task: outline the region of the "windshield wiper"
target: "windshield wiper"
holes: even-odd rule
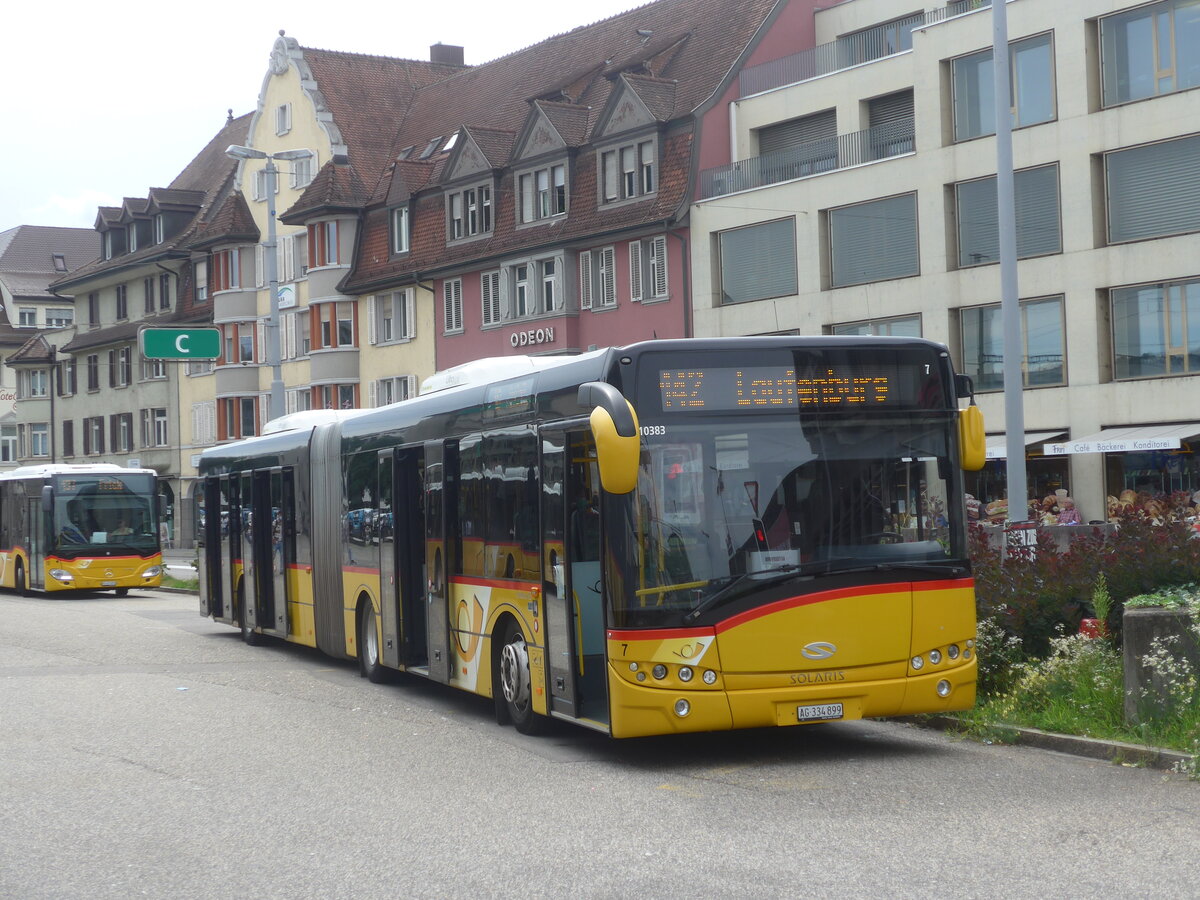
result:
[[[788,580],[796,575],[803,573],[805,567],[796,563],[753,572],[743,573],[734,577],[720,590],[708,597],[689,612],[683,616],[683,622],[688,623],[694,622],[702,613],[718,604],[745,594],[747,592],[737,590],[751,580],[755,589],[768,587]]]

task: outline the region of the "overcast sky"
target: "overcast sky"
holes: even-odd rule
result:
[[[215,1],[178,5],[160,0],[124,0],[118,4],[76,0],[46,4],[32,0],[7,0],[2,18],[4,47],[0,51],[0,113],[5,118],[0,150],[0,231],[22,224],[93,227],[98,205],[118,206],[124,196],[146,196],[149,187],[166,186],[221,128],[231,107],[235,116],[254,111],[275,37],[282,28],[303,46],[426,60],[431,43],[464,45],[467,64],[486,62],[554,35],[643,4],[637,0],[515,0],[507,3],[461,0],[457,3],[402,0],[295,0],[285,3]]]

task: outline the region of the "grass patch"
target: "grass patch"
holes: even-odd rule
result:
[[[170,575],[164,574],[162,577],[161,586],[164,587],[188,590],[198,590],[198,578],[188,579],[180,579]]]

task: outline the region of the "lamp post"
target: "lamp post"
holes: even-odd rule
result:
[[[272,371],[269,401],[268,420],[284,415],[284,387],[281,374],[281,354],[278,287],[278,265],[276,253],[276,215],[275,200],[276,182],[278,171],[274,164],[275,159],[289,161],[310,156],[309,150],[288,150],[271,153],[240,145],[230,145],[225,152],[227,156],[240,160],[265,159],[265,189],[267,205],[267,239],[263,246],[266,264],[269,293],[269,318],[266,337],[266,352]]]

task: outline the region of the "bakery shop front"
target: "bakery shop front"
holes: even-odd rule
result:
[[[975,519],[973,512],[976,507],[970,500],[978,500],[979,519],[1001,522],[1007,518],[1007,435],[1002,433],[986,435],[986,459],[984,467],[976,472],[965,472],[965,484],[969,496],[968,507],[970,518]],[[1040,508],[1045,497],[1057,497],[1059,491],[1070,492],[1069,458],[1065,457],[1050,457],[1043,451],[1047,442],[1062,439],[1067,433],[1066,428],[1052,431],[1025,432],[1024,439],[1026,454],[1026,480],[1030,506],[1036,502]]]

